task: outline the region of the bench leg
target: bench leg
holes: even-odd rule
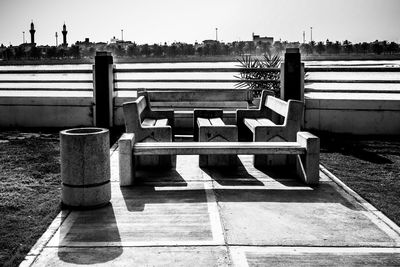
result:
[[[176,168],[176,155],[147,155],[145,156],[135,156],[136,164],[137,169],[159,168],[164,169]],[[139,142],[172,142],[172,129],[167,129],[163,132],[159,129],[153,132],[146,138]]]
[[[255,167],[261,169],[271,167],[285,167],[290,165],[294,165],[293,162],[295,161],[290,161],[290,157],[287,155],[256,155],[252,156],[254,157],[253,163]],[[265,128],[259,127],[255,131],[253,139],[254,142],[266,142],[264,141],[273,142],[285,142],[288,141],[284,139],[279,136],[271,137],[273,138],[268,139],[269,137]]]
[[[296,168],[298,176],[303,182],[309,185],[317,185],[319,182],[319,162],[320,142],[319,138],[307,132],[297,132],[297,142],[306,148],[306,154],[302,155],[297,155]]]
[[[199,127],[199,141],[202,142],[227,142],[225,141],[236,142],[237,140],[237,127],[232,125],[227,125],[225,126],[209,126]],[[199,167],[216,167],[237,166],[238,160],[237,155],[199,155]]]
[[[118,141],[119,151],[119,172],[120,186],[128,186],[134,184],[135,176],[135,165],[134,158],[132,152],[132,148],[134,144],[135,139],[134,134],[130,133],[124,133]]]

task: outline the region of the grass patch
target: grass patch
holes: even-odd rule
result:
[[[395,137],[391,138],[385,137],[361,137],[342,135],[328,135],[320,134],[321,140],[321,162],[325,167],[346,184],[400,226],[400,137]]]
[[[24,134],[10,131],[0,132],[0,217],[0,266],[17,266],[23,259],[37,240],[44,232],[60,210],[60,195],[61,189],[60,166],[60,158],[58,133],[38,134]]]

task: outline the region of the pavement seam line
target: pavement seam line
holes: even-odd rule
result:
[[[35,243],[27,254],[23,261],[21,262],[20,266],[32,266],[35,262],[44,249],[57,232],[60,228],[69,215],[70,215],[71,211],[67,211],[67,214],[63,217],[62,215],[63,211],[61,210],[58,214],[53,220],[50,224],[49,226],[39,239]],[[53,228],[52,226],[55,224],[58,224],[58,226]],[[56,221],[60,219],[61,220],[59,223]],[[33,252],[37,250],[37,253]],[[33,259],[28,259],[28,258],[32,258]],[[23,263],[26,262],[26,264]]]
[[[342,189],[349,195],[355,199],[365,210],[371,213],[378,219],[384,223],[384,224],[398,235],[397,238],[398,240],[400,237],[400,227],[370,203],[360,196],[360,195],[350,188],[332,173],[321,164],[320,163],[319,169],[326,175],[337,185]],[[398,241],[397,240],[398,245],[400,245]]]

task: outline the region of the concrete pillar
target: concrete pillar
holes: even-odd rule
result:
[[[94,207],[107,204],[111,198],[110,169],[109,136],[109,130],[100,128],[78,128],[61,131],[60,134],[61,174],[62,182],[62,203],[67,206],[83,208]]]
[[[301,60],[300,53],[298,48],[287,48],[285,53],[284,62],[281,68],[281,99],[288,101],[289,99],[300,100],[304,99],[303,93],[304,89],[302,88],[304,85],[304,68],[302,65]]]
[[[110,52],[96,52],[94,70],[94,101],[95,105],[94,112],[94,122],[95,126],[100,127],[109,128],[113,126],[113,105],[114,91],[113,58]]]

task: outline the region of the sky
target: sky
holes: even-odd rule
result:
[[[341,41],[348,40],[354,43],[366,41],[383,40],[400,42],[400,0],[203,0],[67,0],[0,0],[0,44],[9,45],[17,45],[23,43],[23,31],[25,31],[25,40],[30,41],[29,27],[32,20],[36,26],[35,41],[38,45],[56,45],[55,32],[58,32],[58,44],[62,39],[62,26],[65,21],[68,31],[67,40],[69,45],[87,38],[95,42],[109,42],[113,36],[121,40],[121,29],[124,39],[143,44],[182,42],[192,43],[216,38],[216,28],[218,28],[218,40],[226,42],[251,40],[253,31],[257,35],[274,37],[274,40],[302,41],[304,30],[306,42],[310,41],[310,27],[312,27],[312,40],[317,41]]]

